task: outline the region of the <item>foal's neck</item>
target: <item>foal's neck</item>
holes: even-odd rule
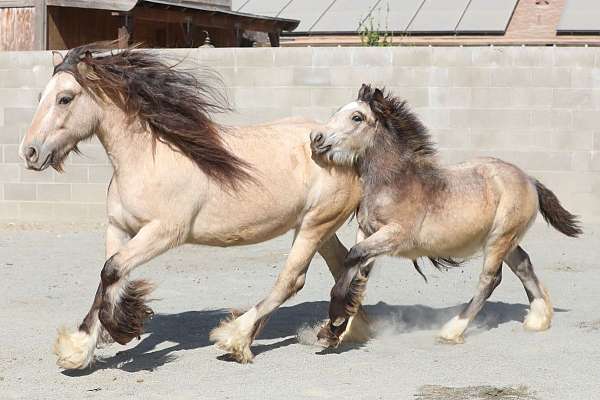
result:
[[[428,190],[435,189],[443,186],[443,177],[435,155],[423,155],[400,146],[389,138],[384,138],[377,141],[370,150],[366,152],[359,165],[359,173],[366,191],[377,190],[383,187],[393,186],[395,190],[409,189],[413,184],[417,184]]]

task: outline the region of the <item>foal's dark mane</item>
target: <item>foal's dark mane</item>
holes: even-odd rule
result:
[[[221,77],[209,70],[203,70],[201,79],[191,72],[176,68],[177,64],[171,66],[155,52],[131,48],[120,50],[106,50],[114,47],[114,42],[100,42],[86,45],[71,49],[60,64],[55,67],[54,73],[65,71],[71,73],[84,89],[90,90],[96,96],[109,99],[129,116],[132,121],[137,118],[151,133],[153,139],[166,143],[189,158],[208,176],[230,189],[235,189],[243,181],[252,180],[248,172],[249,165],[226,148],[221,135],[224,130],[210,117],[210,113],[230,110],[226,97],[216,88],[222,86]]]
[[[417,176],[430,189],[443,187],[444,183],[437,162],[437,152],[426,128],[419,119],[409,108],[406,102],[386,91],[363,84],[358,95],[358,100],[368,103],[380,126],[375,136],[375,143],[367,152],[363,167],[367,179],[376,185],[381,184],[390,184],[410,176]]]

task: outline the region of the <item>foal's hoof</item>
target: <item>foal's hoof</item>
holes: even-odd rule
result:
[[[546,299],[539,298],[532,301],[530,305],[530,310],[525,318],[523,326],[526,330],[533,331],[543,331],[549,329],[553,314],[553,308],[548,298]]]
[[[339,337],[335,335],[332,329],[330,322],[326,322],[319,331],[317,335],[317,344],[323,347],[328,348],[337,348],[340,343]]]
[[[469,323],[469,319],[464,319],[457,316],[446,323],[442,328],[440,333],[438,337],[438,342],[448,344],[464,344],[464,338],[463,334],[467,327]]]

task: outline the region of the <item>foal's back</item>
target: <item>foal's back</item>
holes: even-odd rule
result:
[[[504,231],[514,229],[516,237],[520,238],[535,218],[538,210],[538,198],[535,186],[531,178],[519,168],[512,164],[495,158],[478,158],[443,168],[442,173],[445,183],[429,204],[428,211],[420,232],[423,240],[430,249],[434,249],[441,254],[462,257],[469,256],[481,249],[489,235],[500,228]]]

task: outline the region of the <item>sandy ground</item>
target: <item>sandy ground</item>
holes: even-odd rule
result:
[[[89,308],[103,262],[103,232],[99,226],[3,226],[0,231],[0,399],[311,399],[550,399],[600,399],[600,225],[586,226],[586,237],[578,240],[568,239],[537,223],[524,241],[540,277],[550,291],[555,307],[555,318],[551,330],[541,333],[524,332],[521,323],[527,308],[525,292],[516,277],[505,267],[504,280],[467,333],[465,345],[436,344],[435,333],[472,295],[480,269],[479,258],[462,268],[440,273],[428,265],[424,269],[430,280],[427,285],[405,260],[382,259],[370,282],[366,308],[378,327],[378,336],[363,346],[345,347],[331,353],[310,344],[315,335],[311,327],[326,315],[328,293],[332,280],[321,257],[313,261],[304,290],[278,311],[253,348],[256,358],[252,365],[240,365],[229,361],[208,340],[208,332],[224,317],[230,307],[250,307],[267,293],[285,258],[290,242],[289,235],[261,245],[226,249],[190,246],[174,250],[135,272],[159,284],[152,307],[157,314],[149,323],[142,339],[127,346],[113,345],[98,351],[99,361],[86,371],[68,372],[60,371],[50,350],[58,325],[76,326]],[[354,229],[351,224],[340,232],[345,243],[351,243]]]

